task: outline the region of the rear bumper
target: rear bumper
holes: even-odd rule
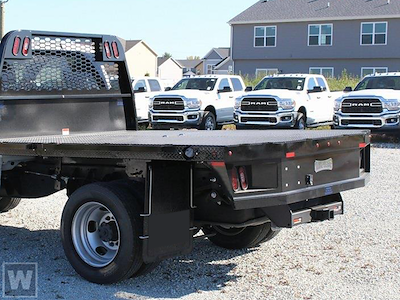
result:
[[[340,112],[334,114],[334,127],[339,129],[352,128],[352,129],[359,128],[385,131],[396,130],[400,130],[400,114],[397,112],[393,113],[373,114],[360,115],[352,114],[344,114]]]
[[[335,194],[348,190],[363,187],[368,183],[370,177],[369,173],[363,173],[360,177],[317,186],[313,186],[291,191],[268,194],[263,194],[253,195],[249,194],[243,195],[238,195],[234,197],[234,208],[238,210],[242,209],[261,208],[293,204],[299,202],[309,199],[318,198]]]
[[[238,110],[234,112],[234,121],[238,129],[239,128],[256,128],[263,127],[286,128],[291,128],[295,126],[297,118],[297,112],[291,111],[280,112],[264,113],[244,113]]]

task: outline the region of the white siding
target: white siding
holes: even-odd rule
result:
[[[170,80],[175,82],[179,81],[182,77],[183,75],[182,68],[181,68],[171,59],[166,60],[160,67],[159,65],[158,73],[158,77],[163,80]]]
[[[147,73],[151,77],[156,77],[157,69],[157,56],[151,51],[143,43],[139,43],[134,47],[129,50],[126,54],[126,58],[129,71],[131,77],[144,77]]]

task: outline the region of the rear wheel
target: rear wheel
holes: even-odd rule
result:
[[[271,223],[267,223],[255,226],[251,226],[240,228],[226,228],[219,226],[215,226],[204,228],[203,231],[207,234],[211,234],[209,240],[216,245],[224,248],[231,249],[238,249],[249,248],[257,246],[261,243],[265,242],[271,239],[277,235],[279,231],[273,231],[271,227]]]
[[[209,111],[206,111],[201,124],[200,129],[205,130],[216,130],[217,128],[216,117],[214,113]]]
[[[21,200],[20,198],[2,197],[4,198],[0,198],[0,213],[8,212],[9,211],[17,207],[19,204]]]
[[[82,187],[71,195],[66,205],[62,216],[61,227],[62,240],[66,256],[77,273],[87,280],[98,284],[111,284],[133,276],[145,273],[150,266],[145,264],[142,259],[142,244],[139,237],[142,232],[142,221],[140,217],[141,205],[136,193],[132,193],[123,185],[108,183],[94,183]]]

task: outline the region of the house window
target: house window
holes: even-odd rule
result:
[[[264,77],[267,76],[271,76],[279,73],[279,70],[277,69],[256,69],[256,78]]]
[[[215,65],[213,64],[208,64],[207,67],[207,74],[214,74],[215,72]]]
[[[309,73],[312,74],[317,74],[322,75],[327,78],[331,78],[334,77],[334,68],[332,67],[310,67],[309,69]]]
[[[331,24],[310,24],[308,27],[308,46],[330,46],[332,45],[333,25]]]
[[[387,31],[388,23],[386,22],[364,22],[366,23],[361,23],[361,42],[360,40],[361,45],[386,45],[387,43]]]
[[[371,74],[380,73],[386,73],[388,72],[388,68],[386,67],[362,67],[361,70],[361,77],[364,77]]]
[[[275,47],[276,45],[276,38],[277,26],[256,26],[254,30],[254,47]]]

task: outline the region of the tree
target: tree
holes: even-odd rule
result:
[[[199,60],[200,58],[200,56],[191,56],[187,57],[187,60]]]
[[[165,58],[171,58],[172,56],[172,54],[167,52],[165,52],[162,57]]]

